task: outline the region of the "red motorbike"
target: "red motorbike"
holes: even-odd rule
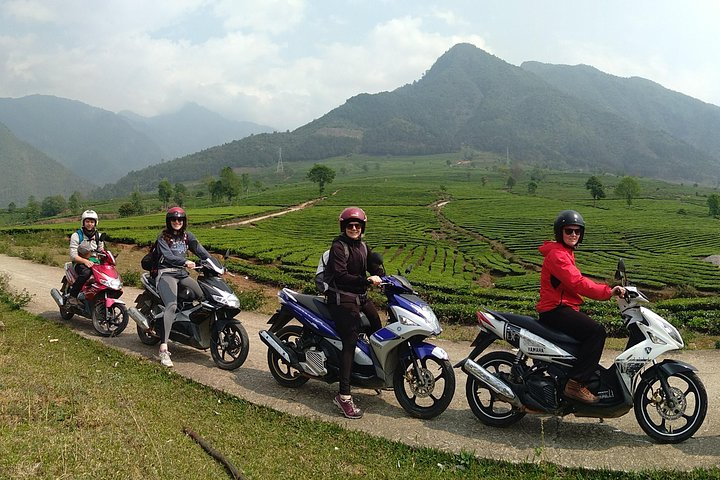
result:
[[[51,288],[51,296],[58,305],[61,318],[67,321],[76,315],[91,319],[94,327],[98,334],[104,337],[116,336],[126,328],[129,318],[127,308],[124,301],[119,299],[123,292],[123,286],[121,278],[117,271],[115,259],[111,252],[106,249],[95,253],[99,263],[95,263],[92,267],[92,275],[85,284],[78,295],[79,305],[75,306],[67,302],[67,295],[77,276],[72,262],[66,262],[64,266],[65,274],[61,281],[61,289]]]

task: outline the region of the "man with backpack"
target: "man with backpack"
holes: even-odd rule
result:
[[[345,417],[353,419],[362,418],[363,412],[354,404],[350,391],[350,379],[355,350],[361,326],[361,312],[365,313],[371,325],[371,333],[381,328],[381,321],[375,306],[367,296],[367,290],[370,285],[380,285],[380,266],[368,265],[369,247],[361,240],[368,219],[364,211],[357,207],[350,207],[343,210],[339,217],[340,235],[333,240],[324,274],[324,279],[328,286],[326,292],[327,304],[343,346],[340,362],[340,379],[339,394],[333,399],[333,403],[340,408]],[[366,277],[368,270],[371,275]]]
[[[98,223],[98,214],[93,210],[85,210],[81,217],[81,228],[71,235],[70,240],[69,252],[77,276],[68,293],[68,303],[76,306],[80,304],[80,300],[77,298],[80,291],[92,274],[92,267],[94,263],[96,252],[104,249],[104,244],[100,239],[100,235],[96,228]]]

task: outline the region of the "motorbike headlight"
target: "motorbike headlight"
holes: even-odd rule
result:
[[[674,328],[671,324],[667,323],[668,324],[663,324],[663,327],[666,332],[672,339],[681,344],[683,344],[683,341],[679,333],[676,328]]]
[[[423,316],[424,316],[436,335],[441,333],[442,329],[439,321],[433,311],[429,306],[425,306],[422,308]]]
[[[232,308],[240,308],[240,303],[238,297],[232,293],[227,293],[223,292],[222,294],[218,293],[212,295],[213,300],[218,303],[225,305]]]
[[[121,279],[103,278],[99,280],[99,283],[107,287],[112,289],[117,290],[121,289],[123,286]]]
[[[402,325],[411,326],[417,326],[417,323],[412,320],[404,315],[400,315],[399,317],[399,321]]]

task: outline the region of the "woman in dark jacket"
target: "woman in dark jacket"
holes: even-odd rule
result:
[[[188,287],[193,293],[195,298],[200,300],[204,297],[202,291],[196,280],[190,276],[187,270],[195,268],[195,263],[187,258],[188,250],[203,260],[210,256],[206,249],[200,244],[195,236],[187,230],[187,220],[185,211],[179,207],[174,207],[169,209],[166,215],[166,228],[158,235],[157,246],[160,255],[156,284],[165,309],[163,318],[164,334],[159,351],[160,364],[169,367],[173,366],[167,344],[172,326],[177,312],[177,296],[179,287]]]
[[[364,312],[371,324],[371,333],[381,328],[381,321],[375,306],[367,296],[367,290],[370,285],[380,285],[381,279],[378,275],[382,274],[381,266],[371,266],[370,276],[366,276],[368,265],[369,249],[362,239],[367,221],[367,217],[364,211],[357,207],[348,207],[339,216],[340,230],[341,234],[335,238],[331,246],[327,269],[330,288],[327,294],[327,303],[343,345],[340,363],[340,379],[339,394],[332,400],[347,418],[356,419],[362,417],[363,413],[354,403],[350,391],[350,382],[353,360],[361,324],[360,313]]]

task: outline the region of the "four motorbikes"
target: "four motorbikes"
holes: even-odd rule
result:
[[[379,390],[392,388],[400,405],[412,416],[427,419],[440,415],[449,405],[455,391],[455,375],[447,354],[443,349],[424,341],[428,336],[441,334],[441,327],[431,308],[418,296],[405,277],[391,275],[382,277],[382,288],[387,298],[388,321],[386,326],[368,336],[362,335],[357,343],[352,371],[351,385]],[[291,388],[298,388],[312,378],[331,383],[338,382],[342,344],[323,296],[302,294],[284,287],[278,294],[281,306],[269,320],[270,328],[260,332],[260,338],[268,346],[267,361],[271,374],[280,385]],[[289,323],[294,320],[300,324]],[[369,325],[365,317],[364,324]]]
[[[606,369],[598,365],[595,378],[587,387],[600,399],[596,404],[582,403],[563,396],[568,371],[578,354],[579,344],[568,336],[544,327],[532,317],[486,310],[477,313],[480,331],[472,344],[474,348],[467,358],[456,364],[467,373],[466,396],[471,409],[480,421],[489,426],[504,427],[515,423],[528,413],[542,413],[560,416],[572,414],[583,417],[610,418],[619,417],[634,408],[636,420],[645,433],[660,443],[679,443],[691,437],[702,426],[708,407],[707,393],[693,366],[670,358],[658,363],[654,360],[663,353],[682,348],[685,344],[676,328],[644,305],[649,300],[635,287],[628,284],[623,260],[618,263],[616,277],[626,289],[626,295],[617,299],[621,315],[629,332],[626,350],[617,356],[612,366]],[[495,351],[479,356],[497,340],[506,340],[517,352]]]
[[[68,293],[72,284],[76,281],[77,275],[72,262],[66,262],[60,290],[55,288],[51,289],[51,295],[58,306],[61,318],[68,321],[75,315],[91,319],[94,328],[99,335],[106,337],[118,335],[125,329],[128,323],[128,310],[124,302],[120,297],[123,292],[123,284],[120,276],[117,271],[115,258],[109,250],[103,250],[96,253],[97,262],[92,267],[92,275],[84,285],[78,295],[79,305],[73,305],[67,302]]]
[[[629,335],[627,346],[608,369],[598,365],[594,379],[586,385],[600,400],[592,405],[563,396],[568,371],[578,355],[579,345],[573,338],[545,327],[532,317],[486,309],[477,313],[480,330],[467,357],[457,364],[467,375],[466,398],[474,415],[487,426],[504,427],[514,424],[529,413],[604,418],[620,417],[632,409],[642,431],[660,443],[679,443],[691,437],[702,426],[708,407],[707,393],[693,366],[670,358],[657,363],[658,356],[685,346],[677,329],[644,305],[649,300],[634,286],[629,285],[623,261],[618,262],[616,277],[626,289],[626,295],[616,300]],[[356,387],[393,390],[400,405],[413,417],[429,419],[440,415],[449,406],[455,390],[455,373],[445,350],[424,340],[442,332],[432,308],[419,297],[405,276],[384,275],[381,287],[387,298],[388,325],[373,333],[361,335],[356,347],[351,382]],[[260,331],[260,339],[268,346],[267,361],[270,373],[281,386],[299,388],[312,378],[329,383],[337,382],[342,344],[323,296],[307,295],[285,288],[278,292],[280,307],[269,320],[270,328]],[[199,301],[186,288],[178,291],[178,310],[170,335],[171,340],[199,349],[209,349],[214,361],[221,369],[234,370],[245,362],[250,347],[247,331],[235,317],[240,311],[239,300],[221,277],[227,271],[220,261],[212,257],[200,262],[198,282],[206,298]],[[121,299],[123,283],[116,269],[115,258],[108,249],[97,253],[98,262],[92,267],[93,275],[82,288],[78,306],[67,303],[67,293],[77,276],[71,262],[66,262],[60,290],[54,288],[50,291],[65,321],[76,315],[90,318],[97,333],[106,337],[120,334],[127,325],[129,316],[138,323],[137,333],[143,344],[156,345],[162,337],[164,307],[151,274],[141,275],[144,291],[136,298],[136,308],[127,309]],[[484,352],[497,340],[505,340],[516,350]]]
[[[205,297],[201,300],[194,298],[192,292],[186,288],[180,288],[178,292],[178,309],[170,334],[171,340],[199,349],[210,349],[211,355],[216,365],[221,369],[232,370],[239,368],[246,360],[249,350],[249,341],[247,333],[240,321],[234,318],[240,311],[240,300],[223,280],[222,275],[227,272],[224,266],[217,258],[211,257],[200,261],[197,269],[200,273],[197,279]],[[154,345],[160,342],[164,330],[163,317],[165,309],[157,289],[155,277],[145,272],[141,277],[144,290],[135,300],[136,306],[129,309],[130,316],[138,324],[137,333],[141,341],[147,345]]]

